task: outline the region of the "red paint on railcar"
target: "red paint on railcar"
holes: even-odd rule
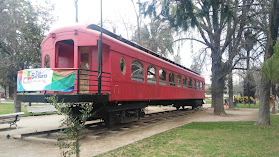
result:
[[[111,74],[104,75],[109,75],[107,81],[103,82],[102,93],[110,93],[109,99],[113,102],[130,101],[169,100],[202,99],[204,99],[204,78],[196,74],[145,52],[104,34],[103,37],[103,71]],[[79,68],[97,71],[98,69],[98,60],[97,41],[99,40],[100,32],[88,28],[89,25],[82,25],[78,26],[74,26],[61,28],[53,31],[50,34],[42,43],[42,65],[44,68],[45,62],[45,56],[49,54],[50,60],[50,68]],[[81,79],[79,90],[82,93],[97,93],[97,81],[90,81],[86,82],[86,79],[95,80],[97,74],[91,71],[89,72],[85,72],[84,75],[79,75],[84,79]],[[136,60],[143,64],[144,74],[143,82],[139,82],[131,80],[131,63]],[[187,77],[187,82],[190,78],[197,81],[202,82],[202,90],[183,88],[183,76]],[[147,67],[151,65],[155,68],[157,73],[156,84],[147,82]],[[167,85],[163,85],[159,84],[159,69],[164,69],[167,73]],[[171,71],[175,76],[175,86],[169,86],[169,74]],[[126,69],[125,73],[121,72],[120,63],[121,58],[124,58],[126,63]],[[181,87],[177,87],[177,75],[181,75]],[[75,86],[75,91],[73,93],[77,92],[77,86]]]

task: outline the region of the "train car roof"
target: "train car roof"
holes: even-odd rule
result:
[[[194,73],[200,76],[200,74],[192,70],[170,60],[160,55],[137,44],[124,38],[113,33],[105,29],[102,29],[104,34],[105,34],[115,39],[125,43],[131,46],[147,53],[164,60],[168,62],[184,69]],[[88,25],[87,28],[97,31],[101,32],[101,27],[98,26],[94,24],[90,24],[92,25]]]
[[[124,38],[109,31],[103,28],[102,31],[105,34],[117,40],[125,43],[135,48],[145,52],[149,54],[159,58],[172,64],[182,68],[195,74],[200,76],[200,74],[175,62],[162,56],[135,43]],[[73,31],[73,27],[75,27],[76,30],[79,30],[86,31],[86,29],[90,29],[96,31],[101,32],[101,27],[98,26],[94,24],[82,24],[84,25],[79,24],[78,25],[70,26],[68,26],[52,30],[47,38],[50,37],[51,34],[54,33],[64,32]],[[42,42],[43,44],[46,39],[45,39]]]

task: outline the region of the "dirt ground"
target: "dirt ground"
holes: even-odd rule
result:
[[[230,121],[254,121],[257,119],[258,109],[248,109],[226,110],[227,115],[223,116],[217,116],[213,114],[213,110],[210,106],[205,104],[204,108],[206,108],[205,110],[188,115],[173,119],[169,119],[163,122],[145,127],[131,130],[125,133],[114,134],[114,136],[110,136],[105,138],[97,139],[93,139],[87,138],[81,142],[81,156],[87,157],[97,155],[135,142],[153,135],[187,124],[193,122],[207,122]],[[29,141],[18,139],[13,139],[20,137],[20,134],[46,130],[57,129],[59,125],[59,121],[64,118],[63,116],[57,115],[45,115],[41,116],[34,116],[22,117],[18,124],[18,129],[6,130],[10,126],[5,124],[0,125],[0,156],[7,157],[29,157],[33,156],[50,157],[61,156],[59,148],[50,142],[34,141]],[[175,108],[167,107],[149,107],[147,112],[150,113],[160,111],[168,110],[172,110]],[[7,140],[6,136],[9,134],[11,138]]]

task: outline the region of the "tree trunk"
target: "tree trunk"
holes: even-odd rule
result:
[[[6,99],[10,98],[10,94],[9,96],[10,93],[9,88],[10,90],[10,85],[7,85],[6,88],[6,92],[5,90],[6,94],[5,97],[6,95]]]
[[[7,87],[8,86],[4,85],[4,90],[5,94],[4,92],[4,98],[7,99]]]
[[[223,74],[222,69],[222,62],[220,54],[218,52],[214,52],[212,51],[212,89],[212,104],[214,108],[214,114],[217,115],[224,115],[226,114],[224,108],[223,99],[224,85],[225,87],[224,77],[221,75]]]
[[[273,84],[271,88],[272,88],[272,94],[274,97],[274,105],[272,107],[271,113],[274,114],[276,114],[275,110],[276,96],[276,85]]]
[[[276,94],[275,99],[275,113],[279,112],[278,111],[278,96]]]
[[[271,114],[276,114],[277,112],[275,110],[275,106],[276,100],[273,101],[275,102],[274,105],[271,110]]]
[[[233,85],[232,72],[230,72],[230,74],[228,76],[228,81],[229,95],[229,108],[230,110],[234,110],[235,108],[234,109],[233,98]]]
[[[267,44],[264,61],[267,61],[273,54],[273,47],[275,44],[277,39],[279,24],[279,4],[278,0],[273,0],[272,2],[272,6],[269,17],[269,28]],[[260,106],[258,119],[255,124],[256,125],[270,125],[270,107],[269,103],[270,97],[270,91],[271,83],[263,77],[262,77],[260,83],[261,81],[260,98]]]
[[[224,110],[223,100],[223,96],[224,82],[219,80],[214,80],[214,79],[213,77],[212,86],[212,104],[214,108],[214,114],[217,115],[224,115],[226,114]]]
[[[270,89],[271,85],[269,81],[267,81],[263,76],[260,81],[260,106],[259,110],[258,119],[255,123],[255,125],[270,125],[270,107],[269,103],[270,99]]]
[[[13,93],[14,97],[14,112],[16,113],[17,112],[21,112],[21,102],[19,101],[17,101],[17,92],[18,91],[14,90],[14,95]]]
[[[9,97],[10,99],[14,99],[14,96],[13,98],[15,91],[16,93],[16,90],[14,86],[13,85],[9,85]]]
[[[249,79],[251,75],[250,74],[250,50],[251,49],[247,50],[247,73]],[[249,108],[251,108],[250,95],[250,81],[248,78],[247,83],[247,92]]]
[[[250,82],[249,81],[251,80],[248,80],[247,87],[247,92],[248,96],[247,94],[248,100],[249,108],[251,108],[250,97]]]

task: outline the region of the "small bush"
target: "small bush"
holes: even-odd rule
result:
[[[245,98],[242,97],[234,96],[234,101],[236,101],[238,103],[243,103],[244,98],[246,99],[247,101],[246,102],[248,103],[248,96],[244,96],[244,97]],[[254,103],[252,102],[256,99],[254,97],[250,96],[250,103]]]

